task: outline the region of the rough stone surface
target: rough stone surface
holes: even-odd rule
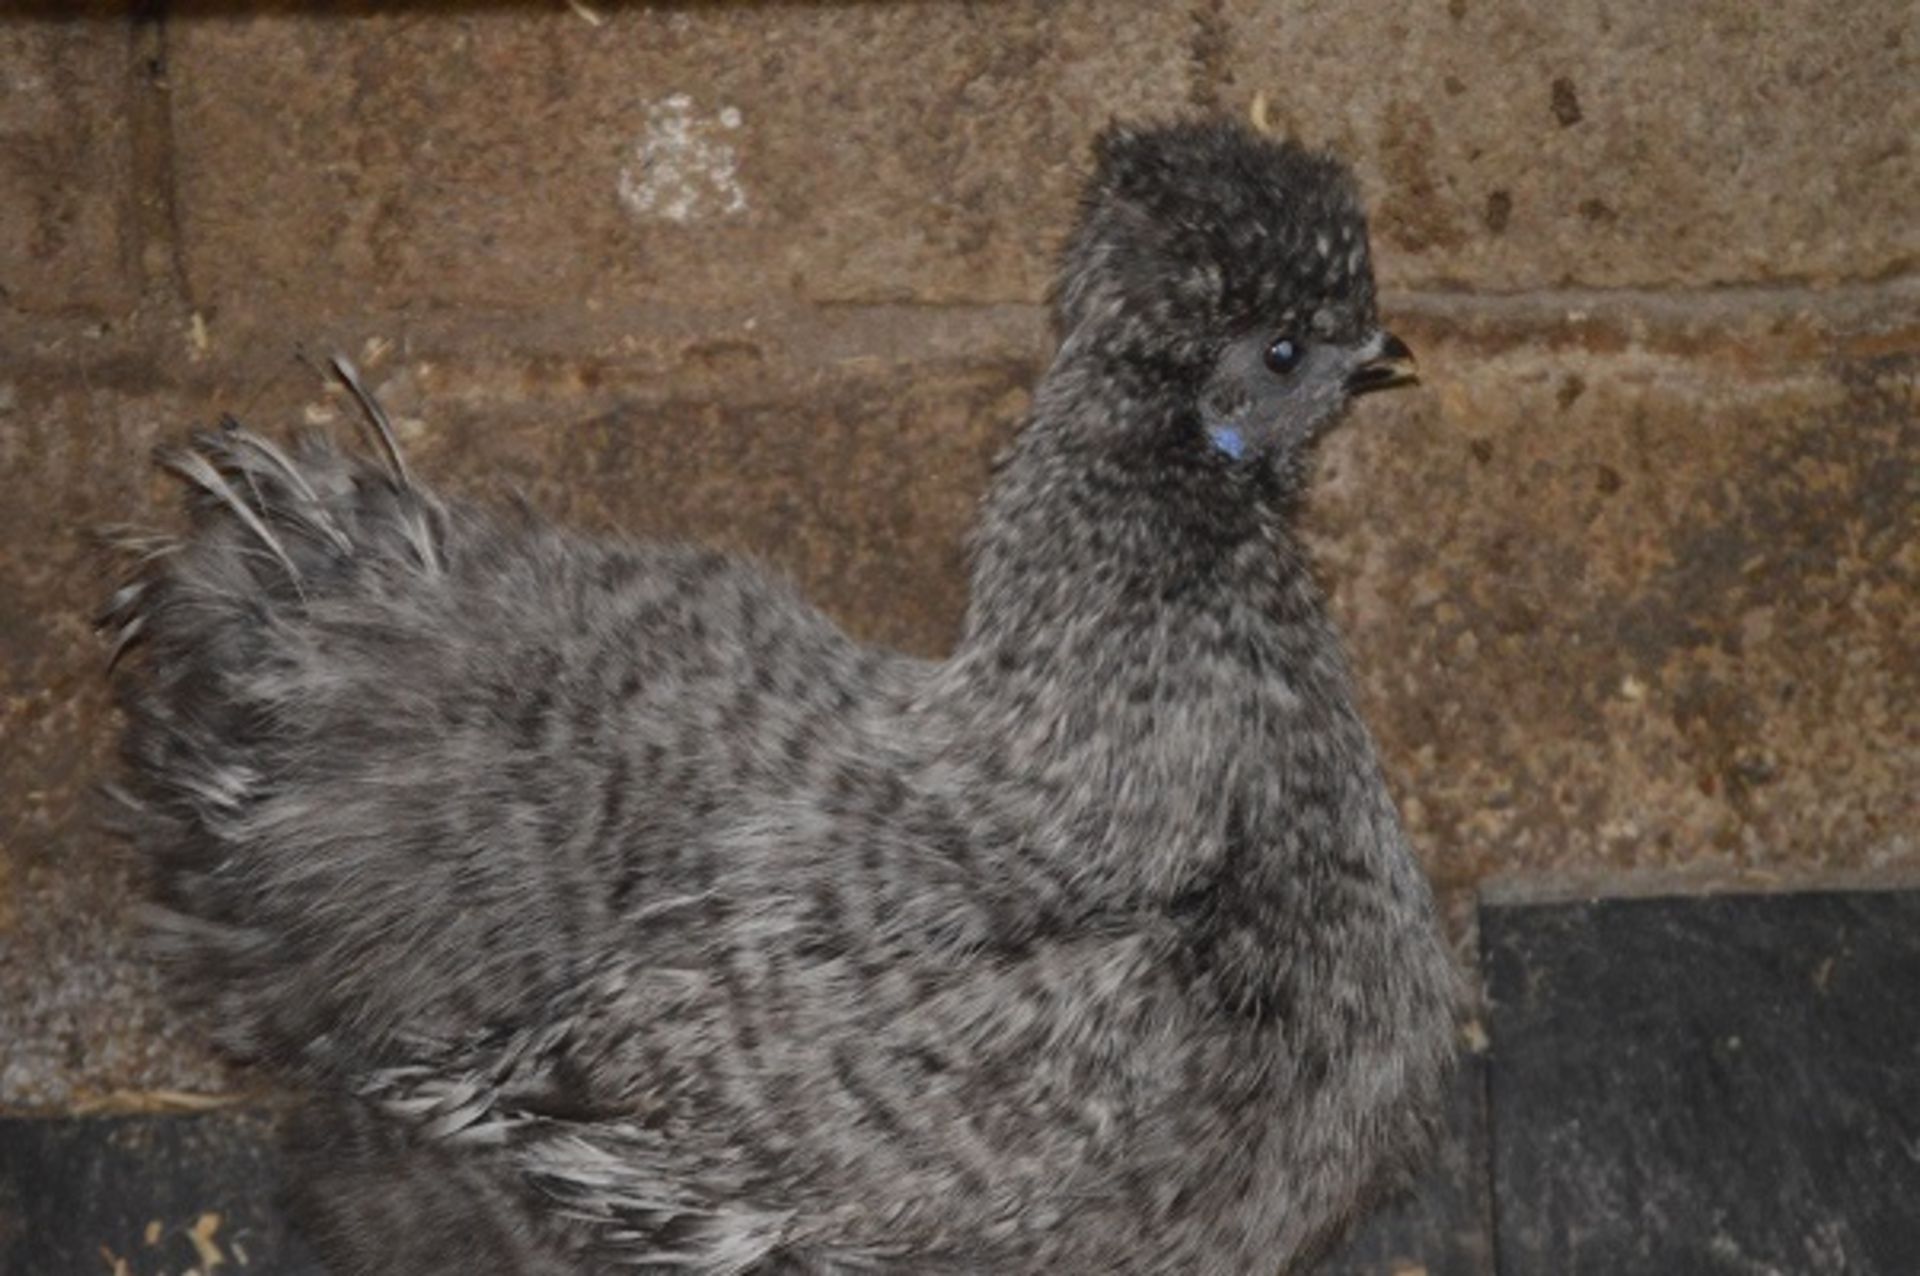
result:
[[[138,949],[132,866],[103,831],[93,786],[107,775],[113,737],[102,654],[87,625],[98,596],[102,565],[87,543],[86,529],[145,514],[151,508],[146,460],[160,420],[179,412],[142,359],[104,359],[68,345],[59,352],[72,360],[39,367],[21,342],[0,380],[0,598],[0,914],[0,1103],[45,1106],[105,1101],[114,1091],[220,1087],[224,1078],[198,1047],[203,1027],[177,1015]]]
[[[1759,5],[1736,0],[1691,4],[1638,0],[1602,5],[1545,5],[1522,0],[1381,0],[1339,5],[1303,0],[1223,0],[1220,102],[1239,111],[1263,93],[1276,126],[1330,144],[1358,161],[1377,209],[1376,238],[1383,278],[1391,284],[1505,291],[1567,285],[1652,288],[1773,280],[1872,280],[1920,265],[1920,92],[1920,21],[1910,3],[1834,5],[1815,0]]]
[[[1651,868],[1756,880],[1920,868],[1920,632],[1913,609],[1920,592],[1920,314],[1842,334],[1784,305],[1733,332],[1626,314],[1475,322],[1466,315],[1406,314],[1402,326],[1422,355],[1423,387],[1389,402],[1370,402],[1329,448],[1316,509],[1320,553],[1409,824],[1444,886],[1467,886],[1493,877],[1578,876],[1596,882]]]
[[[608,8],[596,26],[560,5],[405,9],[343,21],[186,8],[170,32],[184,243],[192,301],[210,310],[324,314],[586,302],[998,301],[1040,298],[1082,171],[1087,139],[1114,113],[1167,113],[1188,96],[1187,16],[1175,6],[1105,6],[1081,2],[1058,5],[859,4]]]
[[[132,295],[124,255],[132,158],[127,114],[128,30],[122,23],[92,19],[0,20],[0,311],[12,309],[38,314],[90,313],[125,305]]]
[[[893,5],[614,9],[596,26],[559,7],[408,10],[344,21],[186,5],[169,35],[184,244],[193,300],[209,310],[320,314],[634,300],[1038,301],[1090,133],[1112,115],[1154,116],[1196,101],[1244,112],[1259,94],[1276,126],[1353,156],[1377,202],[1383,276],[1390,285],[1490,290],[1883,279],[1919,265],[1920,101],[1920,26],[1900,4],[1673,7],[1648,0],[1607,8],[1547,9],[1510,0],[1455,0],[1444,13],[1399,0],[1336,7],[1284,0],[1145,6],[1082,1],[1060,6]]]

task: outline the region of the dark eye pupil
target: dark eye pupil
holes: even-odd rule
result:
[[[1265,355],[1265,363],[1270,370],[1278,374],[1290,373],[1299,363],[1301,356],[1301,348],[1293,339],[1284,337],[1276,340],[1267,348]]]

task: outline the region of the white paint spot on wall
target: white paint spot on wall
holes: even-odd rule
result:
[[[728,135],[742,127],[740,110],[728,105],[709,117],[698,114],[690,95],[675,94],[648,106],[646,129],[618,176],[619,200],[637,217],[685,223],[709,216],[736,217],[747,210],[747,197],[738,177],[738,155]]]

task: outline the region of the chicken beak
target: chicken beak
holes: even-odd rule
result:
[[[1412,351],[1401,339],[1391,333],[1383,331],[1376,336],[1374,352],[1350,372],[1347,381],[1347,389],[1352,396],[1414,383],[1418,378]]]

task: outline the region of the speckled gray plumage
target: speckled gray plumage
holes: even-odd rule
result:
[[[927,663],[857,646],[788,588],[741,563],[697,549],[587,540],[523,515],[441,500],[403,471],[308,439],[289,452],[236,428],[206,435],[171,460],[195,490],[191,533],[164,545],[108,606],[107,624],[142,647],[125,679],[128,824],[154,865],[160,941],[229,1051],[282,1068],[318,1096],[302,1137],[301,1210],[336,1270],[567,1272],[1262,1272],[1297,1270],[1412,1164],[1425,1146],[1453,1029],[1454,978],[1291,525],[1314,440],[1345,408],[1344,376],[1377,337],[1365,230],[1349,179],[1334,162],[1218,124],[1106,136],[1058,291],[1062,348],[983,503],[966,625],[951,659]],[[1228,352],[1285,325],[1327,352],[1295,381],[1267,385]],[[1250,455],[1223,455],[1203,422],[1236,411],[1260,434]]]

